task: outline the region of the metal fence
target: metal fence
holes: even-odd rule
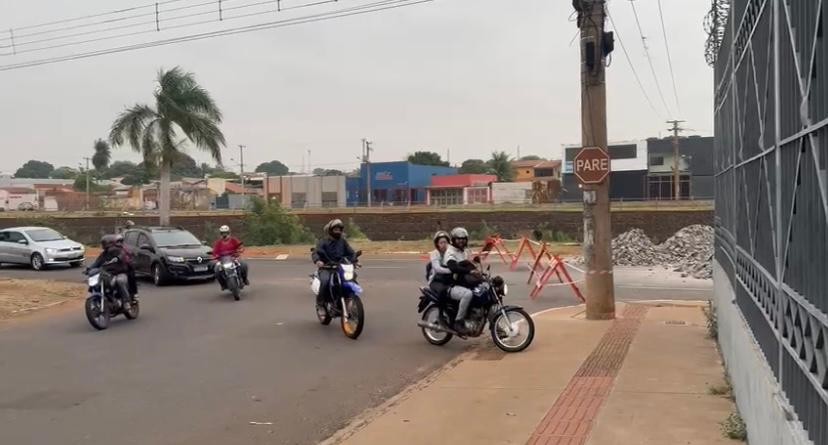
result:
[[[828,88],[828,0],[733,0],[715,64],[716,257],[733,283],[737,302],[781,389],[814,443],[828,445],[828,256]]]

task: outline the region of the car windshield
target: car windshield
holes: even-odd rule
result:
[[[48,228],[43,229],[31,230],[26,231],[26,233],[33,241],[38,242],[55,241],[64,239],[63,235],[56,231]]]
[[[190,246],[193,245],[201,245],[201,242],[193,235],[187,231],[160,231],[156,232],[153,232],[152,235],[158,247]]]

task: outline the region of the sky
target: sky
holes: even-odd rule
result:
[[[194,73],[202,86],[209,90],[225,115],[221,127],[229,145],[223,152],[225,167],[238,170],[238,144],[245,144],[245,171],[262,162],[278,159],[297,172],[319,167],[350,170],[358,166],[362,137],[373,141],[372,161],[394,161],[418,150],[436,151],[456,164],[467,158],[488,159],[493,150],[559,159],[562,144],[580,143],[579,48],[570,0],[439,0],[375,13],[0,72],[0,172],[12,173],[29,158],[75,167],[92,153],[94,139],[107,137],[110,124],[124,108],[136,103],[151,103],[157,70],[177,66]],[[676,105],[656,0],[634,1],[651,57],[651,72],[629,0],[609,0],[608,7],[645,90],[657,112],[649,106],[617,39],[607,72],[607,117],[610,142],[668,135],[666,119],[683,119],[689,134],[712,135],[712,69],[705,64],[703,18],[710,4],[705,0],[661,0],[679,101]],[[28,25],[150,4],[149,0],[86,0],[78,3],[53,0],[0,0],[0,30],[16,28],[19,44],[39,37],[24,37]],[[336,3],[228,21],[24,54],[0,55],[0,66],[48,56],[58,56],[272,20],[277,17],[297,17],[368,3],[376,0],[341,0]],[[140,160],[126,147],[114,149],[113,159]],[[201,162],[210,158],[192,146],[187,152]],[[281,6],[302,5],[309,0],[281,0]],[[225,0],[225,7],[254,0]],[[180,5],[195,4],[198,0],[176,0]],[[10,40],[0,31],[0,46]],[[662,102],[652,70],[663,94]]]

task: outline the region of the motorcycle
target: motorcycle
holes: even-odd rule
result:
[[[500,276],[491,277],[490,266],[482,274],[483,281],[473,291],[473,298],[466,316],[467,325],[471,325],[466,332],[459,332],[451,328],[458,309],[458,302],[445,295],[438,295],[428,287],[422,287],[417,313],[422,313],[422,319],[417,324],[422,330],[423,335],[428,342],[434,345],[441,346],[447,343],[455,336],[462,339],[481,336],[487,324],[493,341],[504,352],[519,352],[527,348],[534,338],[535,330],[532,318],[522,307],[503,304],[503,299],[508,293],[508,286]]]
[[[85,313],[88,321],[96,330],[104,330],[108,328],[110,319],[122,314],[129,320],[134,320],[139,316],[140,308],[139,301],[132,296],[127,296],[131,299],[130,310],[123,309],[123,298],[117,288],[110,285],[112,278],[110,274],[99,269],[91,269],[86,272],[89,295],[85,303]]]
[[[222,277],[227,289],[232,293],[235,301],[240,301],[240,294],[245,285],[240,275],[241,270],[239,260],[233,257],[225,256],[219,260],[219,274],[222,274]]]
[[[329,325],[333,318],[341,318],[341,328],[345,336],[352,339],[357,339],[363,330],[365,322],[364,308],[361,299],[363,288],[357,283],[356,266],[346,259],[340,263],[328,264],[322,268],[332,271],[327,288],[329,294],[323,305],[316,308],[317,318],[322,325]],[[319,295],[321,285],[318,270],[311,275],[311,289],[315,296]],[[362,252],[357,250],[356,257],[361,256]]]

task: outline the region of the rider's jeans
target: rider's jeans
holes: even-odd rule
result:
[[[128,274],[122,273],[116,275],[112,277],[111,286],[117,288],[120,296],[123,301],[127,301],[131,297]]]
[[[329,297],[330,290],[329,289],[329,284],[331,277],[332,271],[328,269],[318,269],[318,277],[320,281],[320,285],[319,294],[316,300],[319,305],[323,304]]]
[[[455,321],[460,321],[464,319],[473,296],[472,290],[461,286],[453,286],[449,292],[449,296],[454,300],[459,301],[458,310]]]

